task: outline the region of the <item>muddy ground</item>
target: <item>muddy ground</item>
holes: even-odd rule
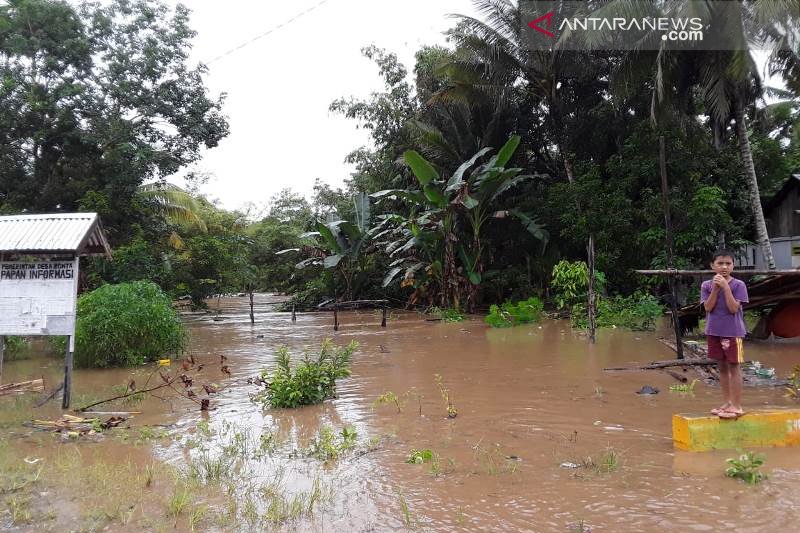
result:
[[[393,312],[386,329],[381,328],[378,311],[343,312],[339,333],[333,333],[330,313],[301,314],[293,325],[288,314],[273,312],[274,296],[261,295],[254,327],[250,325],[246,298],[222,299],[221,314],[186,313],[191,355],[206,365],[201,377],[223,390],[211,396],[213,411],[202,413],[194,402],[163,391],[138,403],[116,403],[103,409],[142,411],[118,429],[72,439],[23,427],[25,420],[56,418],[61,414],[56,401],[35,410],[25,398],[0,398],[0,529],[6,531],[556,531],[794,531],[800,518],[800,452],[796,449],[765,449],[767,481],[755,487],[724,477],[725,460],[736,451],[694,453],[673,451],[670,426],[673,412],[702,413],[719,404],[719,391],[697,382],[693,395],[669,392],[676,380],[661,372],[603,373],[601,368],[675,357],[657,338],[658,333],[603,329],[593,347],[564,320],[494,331],[477,318],[458,323],[431,322],[414,313]],[[249,398],[257,389],[245,381],[274,363],[274,349],[285,343],[297,354],[315,348],[327,336],[340,345],[355,340],[361,345],[352,362],[352,376],[338,383],[339,397],[322,405],[293,410],[263,410]],[[144,384],[153,366],[136,369],[78,370],[75,374],[75,406],[112,395],[131,379]],[[60,381],[61,361],[36,354],[32,359],[5,363],[4,382],[44,376],[49,386]],[[785,376],[799,360],[797,345],[746,345],[746,358],[758,360]],[[745,408],[792,405],[780,389],[745,390]],[[449,418],[435,375],[449,392],[458,417]],[[413,450],[431,450],[423,464],[405,462]],[[342,446],[341,430],[353,427],[357,436],[350,447]],[[640,396],[634,392],[646,384],[660,388],[658,396]],[[399,401],[376,404],[376,398],[392,391]],[[220,371],[219,355],[226,355],[230,376]]]

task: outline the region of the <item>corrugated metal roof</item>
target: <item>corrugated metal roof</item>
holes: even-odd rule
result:
[[[28,253],[73,252],[84,255],[102,254],[110,255],[111,250],[106,240],[96,213],[60,213],[52,214],[0,216],[0,252]]]

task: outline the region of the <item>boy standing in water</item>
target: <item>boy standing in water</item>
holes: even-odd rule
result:
[[[701,288],[701,300],[706,311],[705,333],[707,337],[709,358],[718,360],[720,380],[724,405],[710,411],[721,418],[737,418],[744,413],[741,405],[742,381],[741,365],[744,361],[742,341],[746,334],[746,330],[743,318],[742,304],[749,301],[745,283],[731,276],[734,266],[733,253],[727,250],[721,250],[714,253],[711,266],[716,275],[710,280],[703,282]]]

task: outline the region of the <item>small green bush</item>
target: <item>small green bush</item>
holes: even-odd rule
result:
[[[358,344],[354,341],[345,347],[336,346],[329,338],[322,343],[318,356],[312,359],[307,352],[301,361],[292,370],[288,347],[282,346],[277,351],[277,368],[272,373],[265,369],[261,374],[261,380],[267,387],[253,398],[265,407],[282,408],[295,408],[300,406],[317,404],[335,396],[336,379],[350,376],[349,364]]]
[[[543,312],[543,303],[539,298],[531,297],[526,300],[520,301],[516,303],[506,302],[502,306],[492,305],[490,308],[490,313],[485,318],[485,322],[492,327],[498,328],[511,327],[516,325],[536,322],[540,320]]]
[[[657,319],[663,315],[663,307],[655,296],[638,292],[628,297],[618,296],[611,298],[597,298],[597,315],[596,319],[597,327],[621,327],[633,330],[654,330]],[[578,304],[572,307],[571,321],[574,328],[588,328],[588,315],[585,304]]]
[[[21,360],[30,358],[31,354],[31,348],[30,343],[26,338],[17,336],[6,336],[4,343],[4,360],[7,361]]]
[[[460,322],[465,319],[465,315],[458,310],[453,308],[447,308],[431,307],[428,312],[433,315],[438,317],[444,322],[449,323]]]
[[[760,467],[764,464],[765,459],[763,455],[748,452],[742,454],[737,458],[730,458],[725,460],[728,466],[725,472],[725,476],[739,479],[748,484],[756,484],[769,477],[760,471]]]
[[[156,284],[147,280],[113,285],[104,285],[94,291],[79,296],[77,307],[75,365],[85,367],[105,367],[138,365],[179,352],[184,348],[186,340],[185,330],[169,299]]]
[[[555,302],[559,309],[571,307],[586,299],[588,291],[589,273],[587,264],[582,261],[571,262],[563,260],[554,266],[552,273],[551,285],[554,295]],[[595,291],[599,294],[605,293],[606,279],[603,272],[595,271],[596,286]]]

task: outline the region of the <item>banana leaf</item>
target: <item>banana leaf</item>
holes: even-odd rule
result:
[[[428,185],[433,181],[439,180],[439,175],[432,165],[417,152],[413,150],[405,151],[403,158],[411,169],[420,184],[424,187]]]

